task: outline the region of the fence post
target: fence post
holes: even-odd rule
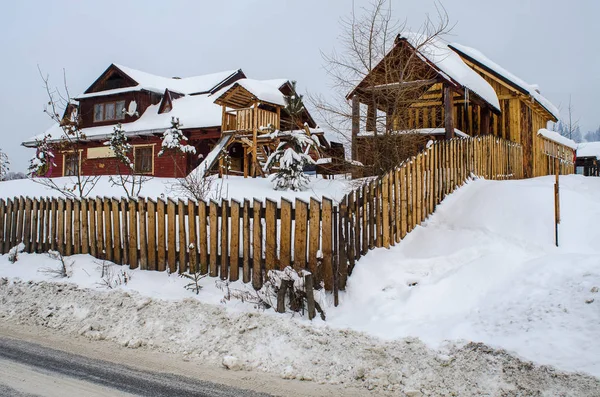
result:
[[[253,260],[252,285],[255,290],[259,290],[263,284],[262,261],[262,224],[261,219],[262,201],[255,199],[253,209],[253,223],[252,227],[253,233]]]
[[[231,200],[231,231],[230,260],[230,264],[229,281],[237,281],[239,278],[239,271],[240,237],[240,211],[241,203],[235,200]]]
[[[322,243],[323,265],[323,278],[326,291],[333,291],[334,284],[333,263],[333,209],[332,200],[323,197],[322,206]]]

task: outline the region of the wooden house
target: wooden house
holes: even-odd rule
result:
[[[421,146],[430,139],[448,139],[457,136],[478,136],[491,134],[521,144],[524,151],[524,176],[530,177],[548,174],[555,157],[560,158],[564,174],[573,172],[574,149],[539,132],[547,127],[548,121],[556,122],[559,117],[559,110],[542,96],[537,86],[529,84],[509,72],[475,49],[457,44],[447,45],[437,38],[427,39],[415,33],[402,33],[396,39],[394,45],[386,55],[364,78],[347,97],[352,103],[352,158],[369,165],[372,142],[390,134],[399,134],[398,145],[407,140],[406,136],[422,135]]]
[[[135,174],[162,177],[183,177],[201,166],[203,173],[217,171],[218,161],[226,152],[231,161],[228,172],[255,175],[261,172],[260,161],[278,140],[266,138],[269,128],[290,127],[288,115],[283,112],[285,95],[294,95],[292,83],[285,79],[261,81],[248,79],[241,69],[185,78],[157,76],[112,63],[84,93],[76,97],[65,111],[64,119],[70,119],[75,114],[83,139],[78,145],[78,153],[65,149],[63,128],[57,124],[44,133],[23,143],[27,147],[35,148],[43,136],[49,137],[48,142],[55,147],[54,164],[45,176],[51,177],[80,175],[112,175],[119,172],[119,162],[112,151],[105,144],[117,124],[121,125],[133,149],[131,155]],[[163,134],[172,124],[173,119],[179,119],[181,132],[188,138],[187,143],[195,148],[195,153],[181,153],[159,156]],[[306,109],[298,124],[316,137],[325,147],[329,144]]]

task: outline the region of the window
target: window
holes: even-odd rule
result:
[[[134,147],[134,172],[137,174],[152,174],[153,170],[153,147],[149,146],[142,147]]]
[[[94,107],[94,122],[103,121],[104,119],[104,104],[95,104]]]
[[[94,104],[94,116],[93,118],[94,122],[98,122],[116,120],[121,120],[125,118],[125,114],[124,110],[125,106],[125,101],[117,101],[115,102],[110,102],[98,104]]]
[[[69,153],[64,154],[64,176],[77,176],[79,173],[79,160],[80,160],[78,151],[77,152]]]

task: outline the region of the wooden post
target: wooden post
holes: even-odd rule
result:
[[[211,199],[209,209],[210,214],[209,217],[210,234],[209,241],[210,239],[209,273],[210,277],[217,277],[218,275],[217,259],[218,253],[219,236],[218,219],[218,210],[219,204]]]
[[[166,268],[166,256],[165,229],[165,215],[166,213],[165,202],[163,199],[159,199],[156,206],[157,210],[157,271],[164,271]],[[125,220],[125,214],[123,214],[123,220]]]
[[[314,281],[317,283],[321,282],[318,273],[318,257],[317,259],[321,234],[320,217],[320,203],[316,198],[311,198],[310,202],[309,217],[309,253],[308,264],[309,270],[314,276]]]
[[[138,225],[139,235],[139,253],[140,266],[141,270],[148,270],[148,254],[147,233],[148,229],[146,219],[146,200],[140,197],[138,200],[138,205],[139,221]],[[108,246],[109,242],[107,238],[107,252],[109,251]],[[107,236],[109,235],[107,225]],[[110,222],[109,218],[106,219]]]
[[[356,94],[352,98],[352,127],[351,131],[352,136],[351,145],[351,152],[352,160],[357,160],[358,154],[357,138],[359,133],[360,125],[360,103]]]
[[[187,237],[187,232],[185,219],[186,215],[186,204],[183,200],[179,199],[177,206],[178,230],[179,249],[178,262],[178,270],[179,274],[185,273],[188,268],[186,255],[188,250]]]
[[[310,321],[316,316],[315,308],[314,289],[313,274],[309,274],[305,276],[305,289],[306,293],[307,303],[308,315]]]
[[[277,242],[278,238],[277,231],[277,202],[268,199],[266,200],[265,219],[265,270],[268,274],[268,270],[278,269],[277,258]]]
[[[252,177],[255,177],[258,171],[256,168],[257,162],[257,152],[258,154],[257,147],[258,123],[258,101],[255,101],[253,111],[253,138],[252,143],[253,141],[252,154],[252,162],[251,166],[252,170]]]
[[[280,270],[283,270],[286,266],[291,266],[292,248],[291,238],[292,234],[292,204],[289,200],[281,199],[281,205],[280,248]]]
[[[137,210],[137,203],[134,199],[130,199],[128,207],[129,215],[129,231],[128,235],[129,241],[129,263],[130,269],[134,269],[138,268],[138,233]],[[101,217],[99,214],[97,226],[100,221]],[[169,218],[169,224],[172,222]]]
[[[454,125],[453,112],[454,108],[453,97],[453,91],[449,85],[444,85],[444,96],[443,94],[445,117],[445,139],[452,139],[454,136]]]
[[[323,265],[323,277],[326,291],[333,291],[334,287],[333,256],[333,204],[331,200],[323,197],[322,206],[322,243]]]
[[[235,200],[231,200],[231,238],[230,242],[229,279],[231,281],[237,281],[239,278],[239,274],[240,228],[240,211],[241,203]]]
[[[243,243],[243,282],[247,283],[251,281],[250,256],[250,219],[249,215],[250,209],[250,203],[248,199],[245,199],[244,202],[242,223]]]
[[[252,227],[253,231],[253,260],[252,285],[255,290],[259,290],[263,286],[262,263],[262,223],[261,219],[262,201],[255,199],[253,206],[253,223]]]
[[[559,159],[556,158],[554,161],[555,163],[555,183],[554,187],[555,209],[555,243],[558,248],[559,245],[559,236],[560,214],[560,206],[559,183]]]
[[[200,201],[198,204],[199,232],[198,236],[199,238],[199,242],[200,256],[199,263],[200,273],[203,275],[208,273],[208,242],[207,209],[207,205],[205,201]]]
[[[308,203],[296,198],[295,205],[294,236],[294,270],[298,271],[306,269],[306,256],[307,240],[308,208]]]

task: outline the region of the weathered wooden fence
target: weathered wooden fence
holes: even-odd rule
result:
[[[346,255],[350,273],[356,261],[371,249],[379,247],[388,248],[398,243],[430,214],[434,212],[436,207],[445,197],[467,181],[472,175],[497,180],[523,178],[523,148],[518,144],[492,136],[478,138],[464,139],[460,138],[444,141],[435,142],[422,152],[408,160],[395,169],[349,193],[339,204],[340,220],[339,226],[340,242],[344,245],[338,249],[342,255]],[[340,288],[344,288],[345,277],[340,277]]]
[[[84,254],[141,269],[176,272],[198,272],[223,279],[251,282],[254,288],[261,288],[268,270],[291,266],[296,270],[307,269],[313,272],[316,284],[323,282],[328,291],[342,290],[356,261],[374,247],[389,247],[397,243],[418,224],[434,211],[443,198],[473,175],[494,179],[522,178],[522,148],[516,144],[490,136],[481,138],[459,139],[433,143],[429,148],[380,178],[372,180],[350,193],[338,204],[327,198],[292,202],[282,199],[280,203],[269,200],[206,202],[141,199],[133,200],[110,198],[78,199],[17,197],[0,201],[0,252],[4,254],[12,247],[22,242],[29,253],[59,250],[65,255]]]

